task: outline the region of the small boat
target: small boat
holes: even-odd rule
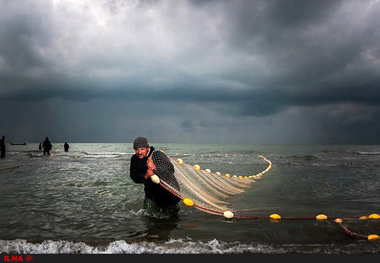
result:
[[[11,141],[10,145],[28,145],[24,142],[25,143],[12,143]]]

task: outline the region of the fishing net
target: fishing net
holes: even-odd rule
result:
[[[182,159],[178,159],[170,158],[160,151],[154,151],[152,154],[152,159],[155,165],[155,175],[151,177],[152,181],[158,184],[174,195],[181,199],[185,205],[194,207],[198,209],[211,214],[222,215],[227,218],[237,217],[242,218],[260,219],[269,218],[272,220],[286,219],[291,220],[317,220],[321,221],[329,219],[333,220],[349,235],[357,238],[371,240],[380,240],[380,236],[375,234],[366,235],[355,233],[343,225],[343,220],[358,219],[362,220],[367,219],[380,219],[380,214],[372,214],[368,216],[328,217],[324,214],[320,214],[314,217],[282,217],[276,213],[269,216],[258,216],[238,214],[233,214],[236,212],[229,208],[229,204],[228,199],[233,196],[242,193],[248,189],[255,180],[260,178],[271,169],[272,165],[271,161],[262,156],[258,156],[268,163],[267,169],[257,174],[248,176],[239,176],[227,174],[223,175],[218,172],[213,172],[208,169],[203,170],[199,165],[192,165],[184,163]]]
[[[241,193],[247,190],[255,180],[259,178],[271,169],[271,162],[263,156],[258,156],[268,163],[268,167],[263,171],[257,174],[248,176],[240,176],[227,174],[223,175],[218,172],[213,172],[208,169],[203,169],[198,165],[192,165],[184,163],[182,159],[177,159],[168,157],[160,151],[155,151],[152,155],[152,160],[156,166],[155,175],[152,180],[159,184],[170,192],[178,197],[188,206],[192,206],[208,213],[222,215],[226,217],[232,217],[233,215],[229,206],[228,198]]]

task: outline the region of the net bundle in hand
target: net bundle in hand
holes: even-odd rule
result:
[[[182,159],[169,158],[164,154],[152,154],[152,158],[157,168],[155,174],[158,176],[151,179],[159,184],[170,192],[178,197],[188,206],[192,206],[208,213],[222,215],[228,218],[233,217],[233,214],[228,207],[228,198],[237,194],[242,193],[248,189],[250,185],[271,169],[271,162],[263,156],[259,156],[270,165],[265,170],[255,175],[247,176],[232,176],[228,174],[222,175],[218,172],[213,172],[208,169],[202,170],[199,165],[192,165],[184,163]]]

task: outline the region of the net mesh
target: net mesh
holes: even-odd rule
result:
[[[230,211],[228,199],[233,196],[242,193],[248,189],[253,182],[271,169],[271,162],[261,155],[260,157],[269,164],[267,169],[255,175],[249,176],[230,176],[229,174],[223,175],[219,173],[215,173],[207,169],[203,170],[197,165],[192,165],[184,163],[182,159],[177,159],[168,157],[160,151],[155,151],[152,155],[152,159],[156,166],[155,174],[160,178],[159,183],[166,189],[184,201],[185,199],[189,202],[183,202],[186,204],[197,208],[208,213],[215,214],[222,214],[226,211]]]

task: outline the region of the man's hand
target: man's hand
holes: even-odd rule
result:
[[[148,158],[147,163],[148,169],[146,173],[145,178],[146,179],[150,178],[153,174],[154,176],[154,170],[156,170],[156,167],[152,159],[150,158]]]
[[[151,158],[151,157],[147,159],[147,163],[148,169],[150,169],[154,171],[155,169],[156,171],[156,166]]]
[[[145,179],[147,179],[154,175],[154,171],[152,169],[148,169],[145,176]]]

